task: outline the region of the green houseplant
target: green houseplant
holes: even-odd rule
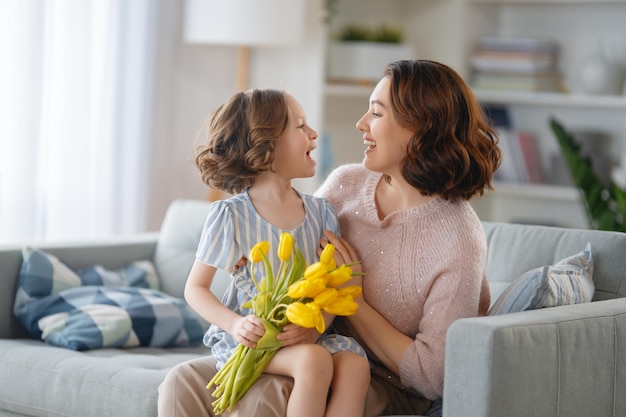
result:
[[[384,67],[391,62],[402,59],[413,59],[412,47],[404,43],[404,33],[402,28],[386,24],[377,27],[373,27],[360,24],[349,24],[340,29],[329,44],[328,71],[328,79],[335,81],[361,82],[369,84],[378,81],[382,75]]]
[[[576,187],[581,191],[590,226],[593,229],[617,231],[626,232],[626,191],[611,180],[608,184],[603,183],[594,172],[590,159],[582,155],[581,148],[572,135],[554,118],[550,118],[550,127],[556,137]]]
[[[402,44],[404,40],[404,33],[401,28],[385,24],[375,28],[363,25],[355,24],[345,26],[341,29],[336,37],[338,41],[345,42],[370,42],[377,43]]]

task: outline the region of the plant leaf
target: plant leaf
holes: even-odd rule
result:
[[[560,147],[575,184],[583,196],[590,227],[601,230],[626,231],[624,220],[626,216],[626,192],[612,181],[607,187],[594,172],[590,160],[582,155],[580,146],[573,137],[555,118],[550,118],[550,126]]]

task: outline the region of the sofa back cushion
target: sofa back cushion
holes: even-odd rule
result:
[[[551,265],[581,250],[589,242],[593,250],[594,271],[593,276],[595,287],[594,301],[626,296],[626,233],[561,228],[542,226],[483,222],[488,242],[487,275],[490,285],[492,302],[494,302],[506,287],[515,279],[524,273],[540,266]],[[176,200],[170,206],[163,221],[154,257],[154,262],[161,278],[163,291],[177,297],[182,297],[186,280],[195,258],[195,254],[205,220],[211,203],[207,201],[193,200]],[[229,283],[228,273],[219,270],[212,287],[219,299]]]
[[[493,303],[512,281],[526,272],[541,266],[554,264],[567,257],[578,252],[589,243],[593,249],[593,279],[595,286],[594,301],[626,296],[626,233],[571,229],[543,226],[483,222],[488,241],[487,274]]]
[[[194,261],[196,251],[211,203],[207,201],[178,199],[171,203],[167,211],[162,224],[154,256],[154,263],[161,279],[161,289],[165,292],[176,297],[183,297],[185,283]],[[230,279],[228,273],[219,270],[212,284],[212,289],[219,299],[225,291]]]

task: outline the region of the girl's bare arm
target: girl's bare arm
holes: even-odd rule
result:
[[[217,269],[213,267],[196,260],[193,265],[189,275],[185,286],[184,295],[186,301],[201,317],[232,335],[236,341],[246,346],[254,348],[259,338],[263,336],[265,328],[257,316],[251,315],[244,317],[232,311],[222,304],[220,300],[214,295],[210,288]]]

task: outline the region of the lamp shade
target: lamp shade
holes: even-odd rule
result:
[[[185,0],[183,35],[186,43],[201,43],[254,46],[284,46],[298,44],[302,37],[303,27],[305,23],[305,0]]]

